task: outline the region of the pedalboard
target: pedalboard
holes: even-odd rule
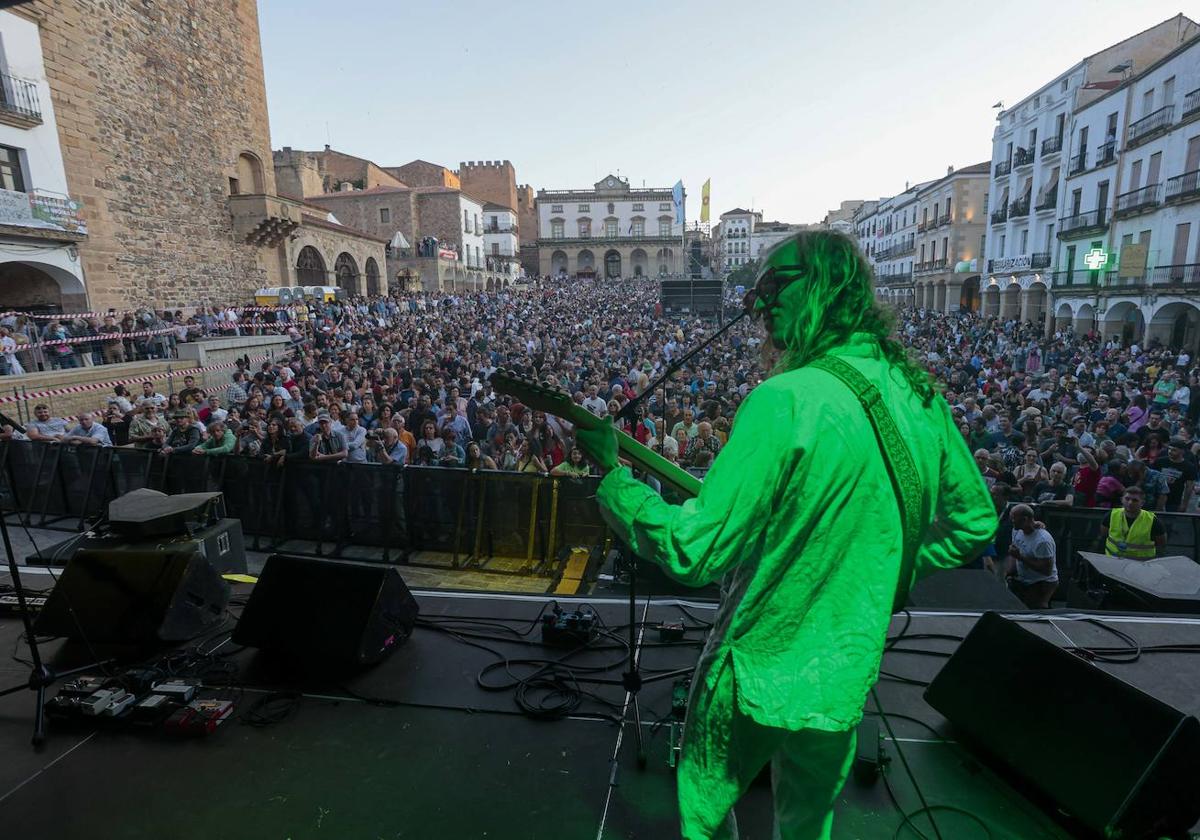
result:
[[[232,701],[216,700],[194,700],[186,706],[178,709],[167,718],[164,727],[168,733],[183,737],[205,736],[212,733],[233,711]]]
[[[576,610],[565,611],[556,605],[553,612],[542,615],[542,640],[544,644],[561,647],[577,647],[588,644],[598,638],[600,629],[599,619],[591,609],[586,611]]]

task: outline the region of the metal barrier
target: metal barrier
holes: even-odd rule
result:
[[[115,498],[141,487],[172,493],[222,491],[228,515],[240,519],[252,550],[273,550],[293,541],[312,542],[315,555],[410,563],[417,552],[449,554],[451,567],[549,576],[562,547],[601,544],[608,535],[594,498],[599,478],[573,478],[437,467],[405,467],[292,460],[276,467],[261,459],[236,456],[164,455],[151,450],[128,447],[97,447],[25,441],[0,441],[0,510],[31,527],[81,530]],[[382,549],[374,555],[362,553],[363,546]]]

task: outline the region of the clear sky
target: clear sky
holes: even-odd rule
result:
[[[736,206],[760,208],[768,219],[813,223],[844,199],[879,197],[990,157],[995,101],[1014,103],[1085,56],[1184,11],[1181,0],[1050,0],[880,2],[709,0],[604,3],[369,0],[258,0],[273,147],[319,149],[326,145],[391,166],[420,157],[455,169],[460,161],[510,159],[520,182],[547,189],[585,187],[615,170],[636,185],[669,186],[681,178],[688,190],[688,221],[698,218],[700,184],[711,176],[713,217]]]

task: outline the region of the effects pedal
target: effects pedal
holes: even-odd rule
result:
[[[177,710],[166,719],[165,728],[170,733],[182,736],[205,736],[212,733],[220,724],[232,714],[233,706],[232,701],[214,700],[194,700],[186,706]]]
[[[113,703],[118,693],[125,694],[122,692],[101,689],[80,701],[80,707],[84,716],[98,716]]]
[[[109,703],[100,714],[107,717],[118,717],[136,702],[136,696],[130,692],[117,690]]]
[[[102,689],[108,682],[107,678],[89,675],[84,675],[63,683],[59,690],[59,695],[66,695],[81,698],[87,697]]]
[[[544,644],[565,647],[577,647],[585,645],[599,637],[599,620],[594,612],[577,610],[565,611],[556,606],[552,612],[542,616],[542,640]]]
[[[682,622],[661,622],[655,627],[658,631],[660,642],[673,642],[683,640],[685,635],[685,628]]]
[[[198,681],[183,679],[173,679],[154,684],[151,690],[155,694],[164,695],[173,700],[180,703],[187,703],[192,700],[199,686]]]
[[[159,694],[152,694],[136,704],[133,708],[131,715],[133,723],[145,726],[153,726],[159,724],[178,708],[179,704],[165,695]]]

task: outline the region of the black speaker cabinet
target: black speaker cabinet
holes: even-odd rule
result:
[[[234,643],[278,652],[311,671],[330,671],[373,664],[383,659],[412,633],[419,608],[396,568],[389,566],[276,554],[269,557],[255,585],[233,635]]]
[[[1200,722],[997,613],[985,613],[924,693],[926,701],[952,723],[963,739],[1049,806],[1065,813],[1077,828],[1108,838],[1154,838],[1188,832],[1200,816]]]
[[[102,550],[80,549],[71,557],[36,621],[35,633],[62,636],[98,643],[135,644],[188,640],[202,633],[222,620],[229,596],[229,586],[193,545],[152,549]]]

